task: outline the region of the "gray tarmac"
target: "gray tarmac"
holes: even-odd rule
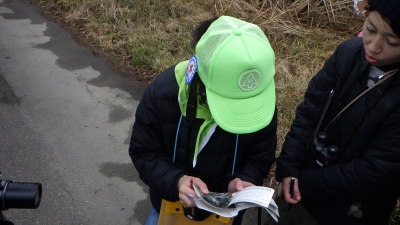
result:
[[[143,91],[143,85],[138,82],[131,81],[113,71],[104,58],[97,56],[90,49],[75,42],[71,35],[57,24],[47,20],[40,15],[41,9],[33,4],[16,0],[12,1],[0,0],[0,169],[4,179],[20,182],[40,182],[43,186],[43,195],[39,209],[11,209],[4,212],[8,219],[18,225],[44,224],[48,225],[63,224],[144,224],[151,207],[147,192],[147,187],[141,182],[128,154],[129,140],[136,108]]]

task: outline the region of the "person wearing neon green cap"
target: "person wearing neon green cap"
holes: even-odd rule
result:
[[[275,55],[266,36],[258,26],[229,16],[222,16],[202,22],[194,31],[192,41],[195,48],[195,55],[188,60],[177,64],[165,70],[147,87],[137,109],[129,149],[129,154],[143,182],[149,186],[153,208],[146,225],[156,225],[162,198],[171,201],[181,201],[184,207],[194,207],[189,195],[196,196],[191,186],[191,181],[205,193],[212,192],[237,192],[245,187],[263,184],[263,178],[267,177],[271,166],[275,160],[277,119],[276,114],[276,101],[274,81],[275,69]],[[243,211],[234,219],[234,224],[241,224]]]

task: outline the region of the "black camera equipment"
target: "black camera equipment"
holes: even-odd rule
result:
[[[328,136],[326,132],[319,132],[315,138],[314,140],[315,150],[314,149],[316,163],[321,167],[329,166],[337,162],[338,157],[338,153],[339,149],[336,145],[328,145],[326,148],[326,141]]]
[[[41,183],[16,182],[14,182],[11,180],[2,180],[1,173],[0,171],[0,212],[11,208],[26,209],[35,209],[39,207],[41,199],[42,193],[42,187]],[[0,218],[0,225],[5,224],[13,224],[12,222],[5,220],[3,215],[1,213]]]
[[[374,88],[379,85],[399,71],[398,69],[393,69],[395,70],[391,70],[380,76],[378,82],[364,91],[355,98],[344,107],[330,122],[325,128],[322,132],[319,131],[321,124],[325,116],[325,114],[333,97],[335,90],[331,91],[324,109],[319,121],[314,132],[313,136],[308,145],[307,150],[310,146],[310,144],[314,146],[312,149],[314,153],[316,164],[321,167],[328,166],[334,164],[337,160],[339,156],[339,148],[335,145],[328,145],[328,147],[325,147],[327,138],[328,136],[326,132],[324,132],[336,118],[338,118],[345,110],[362,96]],[[376,97],[380,97],[377,94]],[[375,99],[375,104],[377,102]]]
[[[321,115],[310,144],[313,146],[312,151],[313,149],[316,164],[321,167],[325,167],[333,164],[337,162],[338,156],[338,152],[339,150],[337,146],[332,144],[326,146],[326,142],[328,137],[327,133],[323,131],[319,131],[320,127],[330,103],[332,98],[335,91],[333,90],[332,90],[329,95],[328,100]]]

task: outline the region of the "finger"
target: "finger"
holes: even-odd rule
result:
[[[195,204],[194,203],[190,203],[189,205],[184,202],[183,201],[182,205],[184,208],[188,208],[195,207]]]
[[[252,186],[256,186],[252,183],[243,181],[243,188],[249,187]]]
[[[241,179],[237,178],[237,180],[235,184],[236,191],[241,191],[243,188],[243,181]]]
[[[229,182],[228,187],[228,191],[230,194],[234,193],[238,191],[237,188],[237,183],[240,179],[238,178],[237,178],[233,179],[233,180]]]
[[[181,201],[181,203],[183,207],[184,208],[188,208],[189,206],[184,203],[186,202]]]
[[[302,200],[301,199],[301,196],[298,185],[298,181],[296,178],[294,186],[294,198],[298,201]]]
[[[285,201],[288,203],[293,204],[297,204],[299,201],[293,198],[290,198],[290,196],[284,195],[285,197]]]
[[[194,178],[193,177],[185,175],[181,177],[178,182],[178,190],[181,191],[181,190],[187,188],[185,187],[189,187],[190,183],[190,180]]]
[[[202,193],[206,194],[210,193],[209,192],[207,185],[199,178],[195,178],[194,180],[193,178],[193,182],[202,192]]]
[[[188,207],[186,206],[184,201],[182,200],[180,200],[181,203],[184,208]]]
[[[288,194],[289,194],[290,190],[290,180],[289,180],[286,178],[283,179],[281,185],[282,183],[282,190],[285,195]]]
[[[179,197],[181,194],[186,196],[188,195],[197,196],[195,191],[193,191],[195,190],[189,187],[191,186],[187,185],[183,185],[183,187],[182,185],[179,191]]]
[[[283,190],[284,198],[286,202],[291,204],[295,204],[299,202],[297,199],[293,198],[292,199],[288,189],[281,189]]]
[[[293,201],[290,195],[289,190],[289,186],[288,186],[284,184],[283,183],[282,189],[285,201],[288,203],[294,203],[291,201]]]
[[[193,207],[194,205],[194,203],[184,194],[180,193],[179,195],[180,199],[180,201],[184,207]]]
[[[282,189],[284,196],[284,198],[286,202],[291,204],[295,204],[299,202],[297,199],[291,197],[290,190],[290,177],[286,178],[285,177],[282,181]],[[297,184],[296,180],[295,179],[295,184]]]

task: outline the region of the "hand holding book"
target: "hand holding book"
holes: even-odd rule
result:
[[[183,175],[178,182],[178,186],[180,202],[182,203],[183,207],[187,208],[189,207],[193,207],[196,205],[195,204],[189,196],[196,196],[196,194],[194,191],[192,186],[195,184],[196,186],[200,188],[203,192],[208,193],[208,190],[206,184],[199,178],[191,176]]]
[[[243,181],[239,178],[235,178],[229,183],[228,187],[228,191],[232,196],[232,194],[242,190],[244,188],[252,186],[256,186],[254,184],[249,182]]]
[[[241,210],[253,207],[261,207],[267,210],[270,215],[277,221],[279,216],[278,208],[273,199],[274,190],[270,188],[259,186],[254,186],[246,187],[239,191],[232,194],[232,198],[228,193],[220,193],[210,192],[207,194],[202,193],[202,192],[194,183],[193,187],[195,191],[197,198],[195,198],[195,202],[197,207],[214,213],[224,217],[235,217]]]

